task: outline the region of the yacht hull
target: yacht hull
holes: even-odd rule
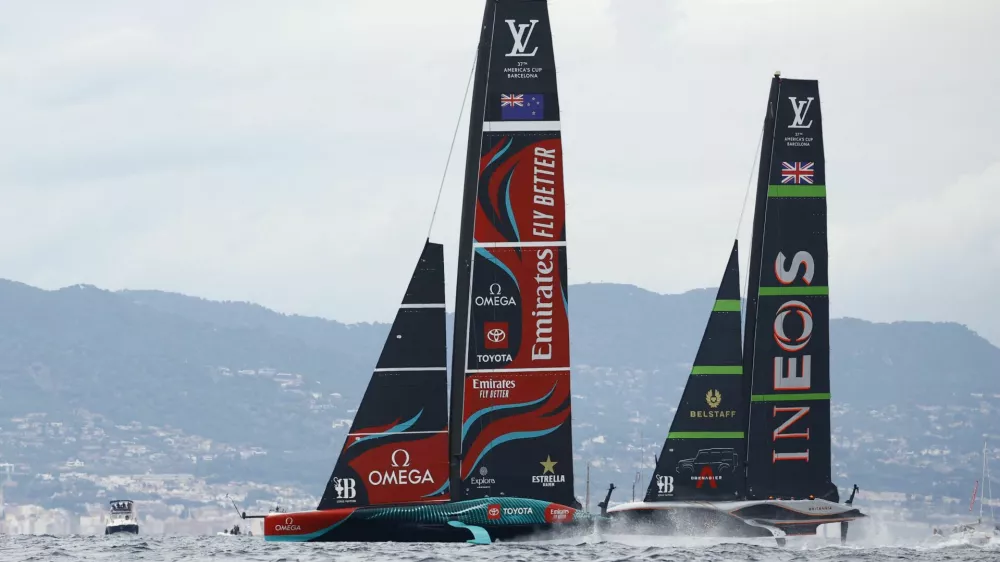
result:
[[[815,534],[819,525],[830,523],[846,523],[865,517],[857,508],[823,500],[760,500],[756,501],[716,502],[631,502],[608,509],[612,528],[639,534],[678,535],[702,535],[742,537],[797,536]]]
[[[499,540],[529,540],[588,534],[592,529],[592,517],[567,506],[538,500],[517,498],[487,498],[457,502],[374,506],[291,513],[276,513],[268,515],[264,522],[265,540],[293,542],[331,542],[338,541],[361,542],[466,542],[483,544]]]
[[[105,535],[120,534],[139,534],[139,528],[138,524],[119,524],[117,525],[108,525],[105,529]]]

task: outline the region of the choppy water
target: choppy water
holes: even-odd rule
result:
[[[936,544],[928,540],[904,544],[840,546],[820,538],[790,540],[786,547],[781,548],[766,540],[739,541],[728,539],[674,539],[647,537],[592,537],[570,541],[504,544],[481,546],[446,544],[392,544],[328,543],[324,544],[266,543],[259,537],[186,536],[144,537],[120,536],[0,536],[0,561],[150,561],[189,562],[239,560],[272,562],[355,561],[430,562],[434,561],[479,562],[560,562],[593,561],[619,562],[630,561],[685,562],[759,561],[764,562],[819,561],[829,562],[856,561],[926,561],[985,562],[1000,561],[1000,545],[977,546],[956,542]]]

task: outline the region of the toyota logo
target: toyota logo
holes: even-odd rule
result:
[[[500,284],[498,283],[492,283],[490,286],[489,290],[489,294],[492,295],[501,295],[502,293],[502,288]]]
[[[410,463],[410,455],[407,450],[402,449],[398,449],[392,452],[391,461],[392,467],[398,468],[402,468],[409,467]],[[402,453],[403,462],[401,465],[398,463],[397,456],[398,453]]]
[[[498,328],[494,328],[487,332],[487,337],[490,342],[495,343],[499,343],[505,341],[507,336],[504,330]]]
[[[293,518],[291,517],[287,517],[285,521],[286,526],[287,525],[291,525],[293,522]]]

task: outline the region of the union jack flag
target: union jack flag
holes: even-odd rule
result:
[[[510,107],[522,107],[524,104],[524,94],[501,94],[501,107],[509,106]]]
[[[814,162],[782,162],[782,169],[781,173],[782,179],[781,184],[813,184],[814,166]]]

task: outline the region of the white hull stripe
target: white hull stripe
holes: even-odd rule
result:
[[[446,367],[404,367],[400,368],[375,368],[373,372],[417,372],[438,371],[442,371],[446,370]]]
[[[544,241],[537,241],[533,242],[474,242],[474,248],[505,248],[528,247],[566,247],[566,241],[554,241],[550,242]]]
[[[551,371],[569,371],[571,367],[561,367],[557,368],[528,368],[506,369],[468,369],[464,372],[469,373],[507,373]]]
[[[408,435],[419,434],[435,434],[448,433],[448,430],[442,430],[440,431],[416,431],[394,432],[381,432],[367,433],[363,432],[355,433],[349,433],[348,436],[372,436],[383,435],[404,434]]]
[[[445,303],[421,304],[409,304],[405,303],[400,305],[400,309],[428,309],[445,308]]]
[[[561,126],[560,121],[489,121],[484,123],[483,132],[530,132],[553,131],[561,131]]]

